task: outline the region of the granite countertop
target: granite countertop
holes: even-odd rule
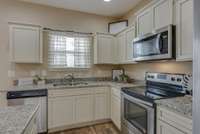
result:
[[[166,108],[172,111],[177,113],[178,114],[183,115],[183,116],[188,118],[191,119],[192,119],[192,96],[186,96],[184,97],[180,97],[169,99],[157,100],[156,102],[158,106],[161,106]]]
[[[53,84],[37,85],[21,86],[11,87],[7,89],[3,90],[0,91],[1,92],[13,91],[30,90],[46,89],[51,90],[64,88],[68,89],[73,88],[78,88],[91,87],[95,87],[108,86],[117,88],[121,89],[122,87],[126,87],[141,86],[145,84],[143,81],[139,81],[138,83],[138,81],[133,83],[123,83],[108,81],[83,81],[87,83],[87,85],[85,84],[71,86],[67,85],[61,86],[53,86]]]
[[[31,120],[33,116],[37,111],[38,109],[38,105],[34,104],[27,104],[29,105],[14,106],[4,107],[0,108],[0,134],[23,134],[24,132],[24,131]]]

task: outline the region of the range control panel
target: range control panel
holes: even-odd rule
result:
[[[170,84],[177,85],[183,85],[184,79],[184,74],[177,74],[161,73],[148,73],[150,72],[146,73],[146,80],[148,81],[157,82]]]

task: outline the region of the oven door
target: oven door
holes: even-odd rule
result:
[[[153,106],[151,103],[145,102],[139,99],[137,99],[126,94],[124,94],[122,93],[122,114],[122,133],[125,134],[129,133],[127,134],[154,134],[155,124],[155,111]]]
[[[156,34],[146,37],[141,38],[143,39],[136,39],[133,44],[133,59],[136,61],[153,60],[164,59],[168,59],[173,58],[172,51],[172,26],[169,26]]]

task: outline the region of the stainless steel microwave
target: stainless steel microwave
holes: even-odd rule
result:
[[[136,61],[141,61],[154,60],[158,60],[171,59],[175,58],[175,43],[176,39],[175,34],[175,26],[171,25],[168,26],[157,31],[153,34],[140,38],[136,38],[133,42],[133,60]]]

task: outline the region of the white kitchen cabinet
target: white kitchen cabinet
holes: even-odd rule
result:
[[[136,63],[132,60],[133,58],[133,41],[135,37],[135,28],[133,27],[131,27],[122,32],[117,35],[116,38],[118,50],[118,54],[116,56],[118,60],[117,61],[118,64],[123,64]]]
[[[83,88],[61,89],[49,90],[48,95],[48,128],[50,132],[54,132],[56,130],[62,130],[66,128],[72,128],[77,125],[81,126],[83,124],[91,123],[97,121],[97,122],[102,120],[109,119],[110,119],[110,88],[108,87],[87,87]]]
[[[131,27],[125,31],[126,41],[126,54],[125,52],[126,56],[126,61],[129,63],[135,63],[133,60],[133,41],[135,37],[135,27]]]
[[[153,12],[151,7],[148,8],[141,12],[137,15],[137,37],[139,37],[147,34],[152,33],[153,29]]]
[[[157,112],[157,134],[192,134],[192,119],[187,118],[182,116],[167,109],[162,107],[158,107]]]
[[[95,35],[94,44],[94,64],[114,64],[115,62],[115,48],[117,48],[113,45],[115,45],[115,37],[113,35],[107,34],[102,34],[98,33]]]
[[[171,24],[173,24],[174,12],[173,13],[174,7],[174,0],[155,0],[151,2],[144,10],[140,11],[137,15],[137,37],[144,36],[144,35],[153,33],[153,32]]]
[[[153,5],[153,18],[154,30],[157,30],[164,27],[169,26],[167,25],[173,24],[173,10],[174,0],[161,0],[159,1]]]
[[[158,123],[157,128],[158,126],[157,130],[158,130],[157,134],[190,134],[188,133],[182,132],[182,131],[176,128],[169,125],[170,124],[164,123],[164,122],[159,120],[157,123]]]
[[[121,130],[121,102],[120,93],[120,89],[115,88],[111,88],[111,119],[112,121],[119,130]]]
[[[190,61],[192,60],[193,50],[193,1],[191,0],[177,0],[176,6],[177,16],[177,60],[180,61]]]
[[[75,123],[80,123],[89,122],[93,120],[93,102],[92,95],[83,95],[75,97],[76,98],[75,103]]]
[[[9,31],[10,53],[11,61],[15,63],[42,63],[42,57],[43,57],[42,53],[43,49],[42,44],[42,32],[41,27],[37,26],[28,25],[14,24],[10,24],[9,27]]]
[[[71,96],[65,96],[67,97],[62,97],[50,98],[48,102],[48,118],[49,122],[48,126],[50,129],[53,128],[65,126],[70,125],[75,123],[75,108],[74,110],[75,102],[75,98]]]
[[[109,106],[108,95],[106,94],[96,94],[94,95],[95,99],[95,107],[94,105],[95,109],[94,116],[95,120],[108,119],[109,119]]]
[[[126,62],[126,39],[125,32],[123,32],[121,33],[116,36],[117,40],[118,52],[118,62],[119,64],[122,63]]]

